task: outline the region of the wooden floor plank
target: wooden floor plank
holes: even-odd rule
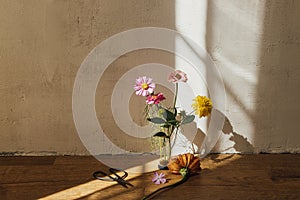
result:
[[[168,182],[164,185],[155,185],[150,181],[154,173],[136,174],[130,174],[128,181],[135,186],[127,189],[119,185],[100,181],[92,179],[92,172],[99,170],[107,170],[109,167],[104,165],[94,158],[90,156],[60,156],[56,157],[0,157],[0,200],[21,200],[40,199],[44,200],[57,199],[125,199],[133,200],[140,199],[145,195],[161,187],[178,181],[181,177],[165,171]],[[213,154],[203,159],[201,164],[202,170],[198,175],[192,177],[185,183],[173,189],[168,190],[161,193],[152,199],[203,199],[211,199],[215,200],[224,199],[300,199],[300,154],[262,154],[256,155],[218,154]]]
[[[4,156],[0,157],[0,166],[5,166],[24,165],[53,165],[55,160],[55,157],[47,157],[39,156],[41,157],[33,156]]]

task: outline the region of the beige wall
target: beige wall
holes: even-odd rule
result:
[[[174,28],[174,10],[173,1],[146,1],[136,0],[132,1],[114,0],[103,0],[99,1],[91,0],[74,1],[30,0],[1,1],[0,14],[0,61],[1,71],[0,76],[1,108],[0,117],[1,121],[0,130],[0,152],[50,153],[71,154],[82,154],[87,153],[81,142],[75,129],[72,113],[72,93],[75,76],[83,60],[92,49],[102,41],[112,35],[128,29],[146,26],[158,26],[170,28]],[[113,77],[119,77],[115,74],[109,74],[111,81],[116,81]]]
[[[1,0],[0,15],[0,96],[1,100],[0,111],[0,152],[13,152],[29,154],[87,154],[75,129],[72,113],[72,91],[76,74],[83,60],[94,47],[107,38],[115,34],[132,28],[150,26],[177,29],[192,37],[196,42],[205,45],[222,74],[227,94],[226,122],[223,135],[215,150],[226,152],[299,152],[300,142],[298,119],[300,112],[300,106],[297,101],[300,97],[298,89],[300,85],[300,42],[300,1],[246,1],[234,0],[201,2],[197,1],[178,1],[177,6],[173,0],[165,1],[141,0],[83,0],[79,1],[67,0]],[[176,65],[174,55],[156,50],[144,50],[123,56],[111,65],[102,78],[97,89],[96,100],[97,117],[105,126],[104,131],[117,144],[130,151],[140,151],[146,142],[133,141],[129,139],[116,137],[120,131],[113,122],[105,105],[109,104],[112,86],[122,74],[136,65],[151,62],[163,63],[172,66]],[[141,122],[141,116],[134,115],[134,120]]]
[[[226,127],[228,133],[222,135],[219,149],[228,151],[263,152],[300,152],[300,139],[298,122],[300,111],[298,100],[300,96],[299,88],[300,84],[300,45],[299,41],[300,35],[300,1],[225,1],[219,0],[217,1],[209,1],[208,12],[207,46],[222,73],[226,88],[228,111],[227,116],[229,120]],[[229,142],[234,148],[228,149]]]

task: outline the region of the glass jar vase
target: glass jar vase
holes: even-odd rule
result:
[[[161,137],[159,143],[159,158],[158,169],[163,170],[169,169],[168,168],[167,166],[171,157],[171,144],[170,137]]]

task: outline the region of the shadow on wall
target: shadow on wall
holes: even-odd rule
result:
[[[231,1],[225,3],[221,1],[208,1],[207,20],[206,47],[215,62],[219,67],[223,76],[228,102],[229,113],[226,119],[220,140],[216,147],[216,151],[224,151],[234,148],[237,152],[250,153],[264,152],[268,153],[299,152],[300,148],[299,144],[300,138],[298,121],[300,113],[300,105],[298,105],[300,80],[300,58],[299,54],[300,44],[300,2],[291,0],[285,1],[268,0],[259,2]],[[242,134],[236,130],[243,130]]]
[[[252,153],[254,152],[254,148],[247,138],[240,134],[235,131],[232,124],[228,118],[222,113],[222,114],[225,118],[225,119],[222,131],[223,133],[211,153],[218,152],[219,154],[220,150],[224,152],[235,152],[247,154]],[[194,144],[200,148],[202,144],[206,135],[199,127],[196,135],[194,139]],[[222,148],[222,143],[227,143],[229,142],[225,140],[227,140],[231,141],[229,146],[227,146],[224,148]]]
[[[300,58],[299,54],[300,48],[300,1],[295,1],[291,0],[285,1],[278,1],[268,0],[265,4],[265,14],[263,28],[263,36],[261,40],[260,61],[259,65],[256,104],[256,115],[255,132],[256,134],[254,144],[256,146],[261,147],[261,151],[274,153],[287,152],[299,152],[300,148],[300,130],[299,126],[300,106],[299,102],[300,96],[299,88],[300,84]],[[265,141],[269,141],[267,144]]]
[[[228,147],[230,148],[234,148],[235,150],[236,151],[242,153],[252,153],[254,150],[253,146],[251,144],[247,139],[247,138],[240,134],[234,131],[232,124],[228,118],[226,117],[225,116],[225,121],[224,123],[223,130],[222,130],[224,134],[228,134],[230,136],[229,139],[231,141],[234,143],[232,147]],[[226,148],[225,151],[227,150]]]

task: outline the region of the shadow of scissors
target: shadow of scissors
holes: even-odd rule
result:
[[[99,180],[104,181],[115,181],[119,184],[126,188],[128,188],[128,186],[126,185],[133,186],[132,184],[131,184],[127,181],[125,179],[128,175],[129,174],[125,171],[120,169],[111,168],[108,170],[112,173],[110,174],[108,174],[102,171],[97,171],[93,173],[93,177]],[[122,175],[117,174],[117,172],[122,172]]]

